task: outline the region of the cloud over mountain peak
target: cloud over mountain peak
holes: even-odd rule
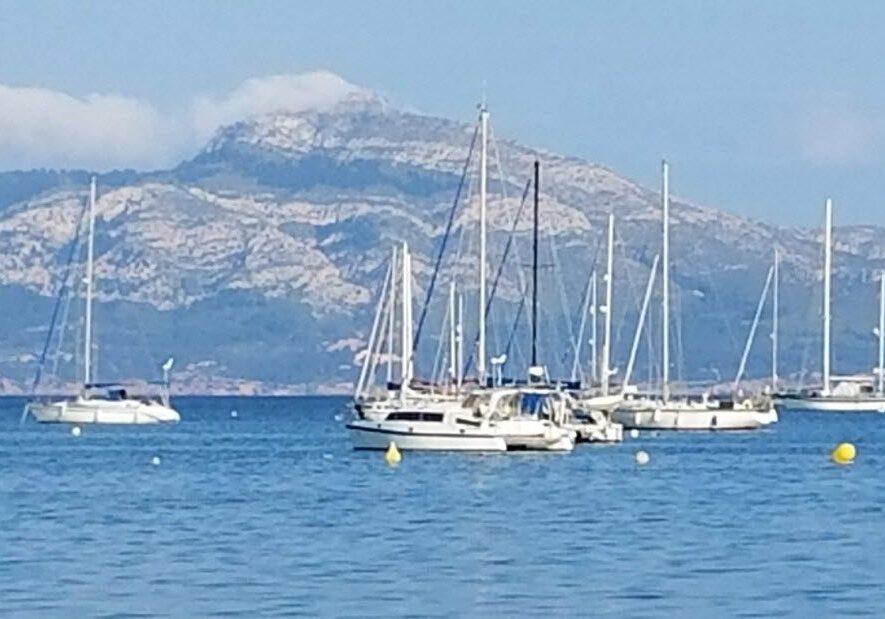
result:
[[[173,112],[159,111],[151,102],[124,95],[99,93],[76,96],[51,89],[0,85],[0,169],[20,169],[46,167],[106,170],[116,168],[152,168],[168,166],[193,153],[221,126],[251,117],[277,112],[294,112],[331,106],[344,100],[377,98],[370,90],[352,84],[327,70],[298,74],[279,74],[247,79],[231,91],[221,95],[196,97]]]

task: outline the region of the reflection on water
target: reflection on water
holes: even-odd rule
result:
[[[334,419],[344,402],[333,398],[249,399],[178,399],[184,421],[177,426],[152,428],[87,427],[77,439],[63,426],[17,426],[21,401],[0,400],[0,617],[150,617],[323,615],[341,617],[581,616],[642,617],[701,616],[885,616],[885,415],[786,414],[779,425],[758,433],[645,435],[618,446],[580,446],[571,454],[450,455],[406,453],[402,465],[390,469],[378,453],[351,451],[342,422]],[[826,460],[829,449],[839,440],[855,441],[860,456],[854,466],[838,467]],[[635,465],[632,452],[641,447],[652,456],[645,468]]]

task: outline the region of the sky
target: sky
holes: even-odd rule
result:
[[[825,197],[833,197],[837,224],[885,224],[885,84],[880,63],[885,56],[885,2],[737,1],[508,1],[228,1],[224,0],[67,2],[0,0],[0,169],[43,167],[163,167],[195,153],[219,125],[284,106],[297,109],[335,99],[354,85],[379,92],[397,106],[472,122],[477,102],[486,95],[496,135],[598,162],[648,186],[656,187],[660,158],[671,161],[672,193],[682,198],[783,225],[819,226]]]

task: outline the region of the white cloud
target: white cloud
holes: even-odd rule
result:
[[[198,149],[219,126],[252,116],[277,111],[297,111],[331,105],[350,95],[368,93],[327,71],[292,75],[275,75],[247,80],[232,91],[220,97],[197,97],[178,112],[162,113],[149,102],[121,95],[93,94],[80,98],[49,89],[13,87],[0,84],[0,169],[25,169],[37,167],[104,169],[132,167],[151,168],[171,165]]]
[[[331,72],[313,72],[302,74],[285,74],[249,79],[220,99],[199,98],[192,103],[190,116],[193,126],[204,140],[208,138],[218,127],[250,117],[280,111],[298,112],[306,109],[327,107],[349,96],[369,93],[363,89],[349,83]]]

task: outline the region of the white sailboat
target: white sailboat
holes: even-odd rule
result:
[[[463,406],[458,390],[443,393],[413,389],[412,330],[411,256],[407,242],[403,244],[399,253],[394,251],[370,334],[368,350],[357,386],[353,405],[355,416],[346,426],[355,449],[385,450],[393,440],[401,450],[440,451],[506,451],[507,444],[484,420],[475,418]],[[370,396],[367,387],[368,378],[374,374],[382,343],[378,335],[385,308],[387,309],[387,365],[388,387],[380,396]],[[400,324],[401,328],[399,361],[400,367],[399,386],[391,391],[393,372],[393,336],[395,332],[397,282],[399,278],[401,299]]]
[[[346,424],[356,449],[386,449],[392,440],[400,450],[461,451],[492,451],[525,450],[570,451],[574,447],[575,433],[561,426],[565,396],[548,396],[546,390],[540,407],[529,410],[518,404],[526,387],[487,387],[486,312],[486,233],[488,110],[482,105],[479,118],[481,139],[480,156],[478,336],[476,354],[477,386],[465,391],[461,375],[462,346],[460,313],[455,330],[455,290],[450,288],[449,300],[451,389],[443,392],[427,392],[414,383],[411,295],[411,260],[407,244],[402,249],[401,380],[397,390],[377,398],[365,397],[366,383],[374,371],[376,341],[386,292],[395,288],[396,274],[389,270],[388,282],[377,309],[368,350],[354,399],[355,418]],[[389,298],[388,319],[394,309]],[[394,334],[392,323],[388,320],[389,335]],[[543,388],[530,387],[532,394]],[[388,353],[393,350],[389,340]]]
[[[456,388],[446,392],[427,391],[413,387],[414,370],[413,353],[412,291],[411,256],[407,243],[403,243],[398,262],[395,250],[385,288],[378,306],[366,357],[354,398],[354,417],[347,425],[354,448],[384,450],[394,440],[400,450],[504,452],[508,448],[503,437],[493,430],[487,420],[475,417],[462,407],[460,364],[455,365],[462,357],[459,319],[456,359],[450,359],[451,368],[457,373]],[[487,182],[486,175],[488,134],[488,111],[483,107],[480,111],[481,152],[480,175],[480,274],[479,325],[480,329],[477,368],[481,384],[484,379],[485,365],[485,217]],[[375,369],[378,326],[385,304],[387,308],[388,339],[387,343],[388,391],[380,396],[372,397],[367,394],[367,384]],[[397,388],[391,390],[396,313],[397,265],[400,271],[401,310],[400,315],[400,380]],[[450,290],[450,311],[453,294]]]
[[[573,381],[576,376],[576,369],[579,362],[580,343],[583,338],[584,322],[589,303],[592,299],[591,350],[591,385],[577,393],[578,402],[586,410],[608,413],[614,410],[623,400],[623,395],[620,391],[612,392],[611,379],[617,372],[611,368],[612,314],[613,300],[614,222],[614,214],[609,214],[607,222],[607,239],[606,270],[604,278],[605,290],[604,306],[597,306],[595,287],[595,272],[591,279],[592,289],[588,290],[576,347],[573,374]],[[597,311],[603,314],[603,336],[601,362],[597,363],[596,357],[597,319]]]
[[[704,394],[699,397],[671,397],[669,380],[669,167],[665,160],[662,164],[662,202],[663,218],[662,276],[662,387],[660,395],[648,395],[626,394],[624,400],[613,414],[613,420],[630,429],[681,430],[740,430],[760,428],[777,421],[777,413],[766,398],[760,402],[751,398],[737,400],[726,400]]]
[[[596,296],[596,276],[594,271],[588,288],[582,312],[582,319],[575,348],[575,356],[572,377],[575,381],[580,357],[580,346],[584,336],[585,320],[592,303],[591,370],[591,384],[576,392],[565,423],[566,427],[576,432],[579,442],[619,442],[623,440],[623,426],[611,420],[611,414],[623,399],[622,391],[612,392],[610,378],[616,372],[610,368],[611,349],[613,277],[614,215],[609,213],[607,231],[607,260],[605,278],[605,304],[598,308]],[[597,363],[596,352],[597,324],[597,311],[604,313],[604,333],[601,363]]]
[[[114,383],[94,383],[92,373],[93,327],[94,245],[96,180],[94,176],[91,182],[88,215],[84,351],[84,372],[82,390],[73,398],[44,402],[36,401],[27,403],[24,416],[30,415],[40,422],[47,422],[78,424],[147,424],[180,421],[180,414],[169,405],[168,373],[172,366],[172,358],[163,365],[164,376],[163,393],[157,397],[133,397],[127,390],[130,386]]]
[[[885,271],[880,273],[879,316],[878,326],[874,331],[878,337],[879,359],[873,376],[831,376],[831,288],[832,266],[832,234],[833,220],[831,199],[827,199],[825,206],[824,257],[823,278],[823,317],[822,386],[778,395],[777,406],[783,410],[823,411],[832,412],[885,412],[885,318]]]

